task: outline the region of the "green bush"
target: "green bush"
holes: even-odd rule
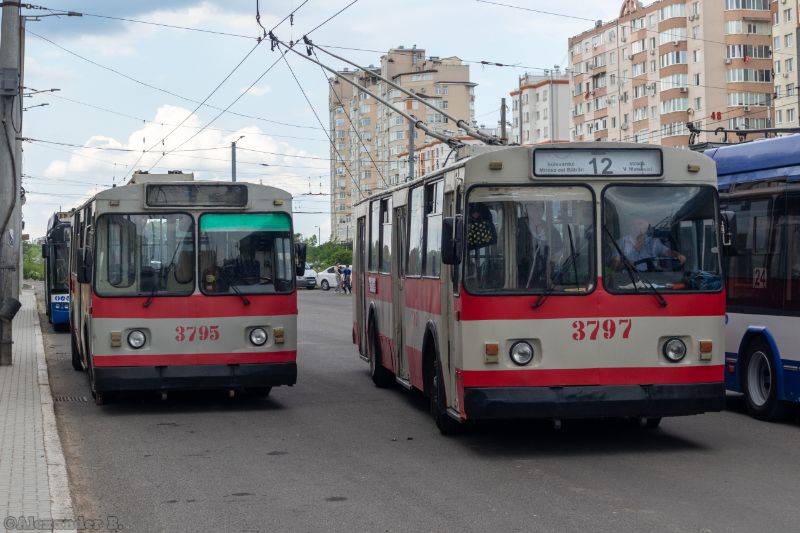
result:
[[[38,280],[44,280],[44,261],[42,257],[41,245],[23,242],[23,276],[25,279]]]

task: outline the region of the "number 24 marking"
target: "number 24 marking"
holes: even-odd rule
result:
[[[613,339],[618,333],[622,339],[628,339],[632,325],[632,319],[627,319],[621,319],[589,320],[585,321],[577,320],[572,323],[572,328],[575,330],[572,335],[573,340],[578,341],[588,340],[598,340],[598,335],[602,329],[602,337],[607,340]]]
[[[193,326],[175,326],[176,335],[175,340],[179,342],[194,342],[196,339],[200,341],[215,341],[220,338],[219,327],[218,325],[212,325],[208,326],[204,325],[199,327]]]

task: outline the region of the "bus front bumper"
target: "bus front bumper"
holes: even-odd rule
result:
[[[102,392],[149,390],[237,389],[260,388],[295,384],[297,377],[297,366],[295,362],[271,363],[181,365],[163,366],[94,367],[95,389]]]
[[[531,419],[544,418],[560,418],[660,417],[689,415],[724,410],[725,392],[724,383],[709,383],[642,385],[614,385],[547,387],[470,387],[464,389],[464,408],[467,420]]]

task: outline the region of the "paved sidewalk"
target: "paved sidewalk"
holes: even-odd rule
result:
[[[51,520],[65,520],[67,523],[55,523],[55,530],[68,531],[74,529],[70,524],[73,514],[63,453],[57,430],[48,376],[42,335],[33,290],[23,290],[22,307],[14,320],[13,343],[13,365],[0,367],[0,531],[35,530],[52,530]],[[40,522],[30,523],[32,519]]]

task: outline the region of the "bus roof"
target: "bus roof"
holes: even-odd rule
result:
[[[705,154],[713,159],[717,163],[718,184],[720,189],[724,190],[735,184],[779,179],[789,181],[800,181],[800,134],[734,145],[707,150]]]

